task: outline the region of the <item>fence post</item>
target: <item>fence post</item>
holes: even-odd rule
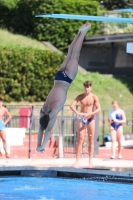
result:
[[[102,117],[103,121],[102,119],[103,123],[103,132],[102,145],[104,145],[104,141],[105,129],[105,111],[103,109],[102,115],[103,113]]]
[[[31,109],[30,124],[29,135],[29,150],[28,157],[30,160],[31,156],[31,150],[32,136],[32,128],[34,117],[34,106],[32,106]]]
[[[9,127],[10,127],[10,123],[12,122],[9,121],[6,126]],[[9,112],[10,112],[10,108],[7,108]],[[7,115],[5,118],[6,121],[7,117]],[[6,107],[6,106],[5,105],[5,107]]]
[[[59,130],[61,130],[59,134],[58,145],[58,152],[59,158],[63,158],[64,156],[63,151],[64,147],[63,149],[63,143],[64,129],[64,108],[62,108],[61,113],[61,129]]]
[[[95,127],[94,140],[94,155],[93,155],[95,158],[95,155],[98,155],[99,149],[99,143],[98,139],[99,135],[99,114],[95,115]]]
[[[132,113],[132,122],[131,120],[132,124],[131,122],[132,126],[131,124],[132,128],[132,134],[133,132],[133,110]]]
[[[74,120],[74,132],[73,130],[74,136],[74,154],[76,152],[77,140],[78,126],[78,119],[76,115],[73,120]]]
[[[74,119],[73,117],[74,123],[73,131],[74,137],[74,153],[76,153],[77,141],[78,127],[78,120],[77,115],[74,114],[74,111],[73,114]],[[76,110],[79,110],[79,105],[76,105]]]

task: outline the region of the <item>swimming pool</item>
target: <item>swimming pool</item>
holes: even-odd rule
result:
[[[26,200],[24,199],[31,200],[113,200],[119,200],[132,199],[133,184],[130,184],[111,183],[103,182],[93,181],[81,179],[75,179],[55,178],[51,178],[29,177],[4,177],[6,178],[1,177],[0,180],[0,200]]]

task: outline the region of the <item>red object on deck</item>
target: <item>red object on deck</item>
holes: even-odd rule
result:
[[[19,112],[20,120],[19,119],[20,124],[20,128],[25,128],[29,129],[30,127],[30,123],[31,109],[29,108],[21,108]]]

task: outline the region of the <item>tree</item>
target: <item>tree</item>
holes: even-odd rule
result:
[[[122,8],[133,7],[133,0],[98,0],[98,1],[101,5],[102,6],[107,9],[110,10],[112,10],[116,8]]]

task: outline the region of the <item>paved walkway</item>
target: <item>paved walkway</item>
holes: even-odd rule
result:
[[[99,152],[97,156],[95,157],[100,158],[104,158],[109,159],[111,155],[111,148],[104,147],[100,147],[99,150]],[[123,158],[123,160],[133,160],[133,148],[122,148],[122,153],[121,151]],[[117,150],[116,152],[116,158],[117,156]]]
[[[14,167],[25,167],[29,166],[38,167],[72,167],[73,163],[74,165],[75,159],[73,158],[61,158],[63,159],[56,158],[52,158],[46,159],[46,158],[44,159],[0,159],[0,169],[2,168],[4,169]],[[114,160],[98,158],[94,158],[93,161],[93,168],[97,168],[95,167],[102,168],[118,168],[120,169],[127,168],[127,170],[133,168],[133,160],[122,160],[114,159]],[[80,159],[79,168],[85,168],[89,167],[88,164],[88,158],[82,158]]]

